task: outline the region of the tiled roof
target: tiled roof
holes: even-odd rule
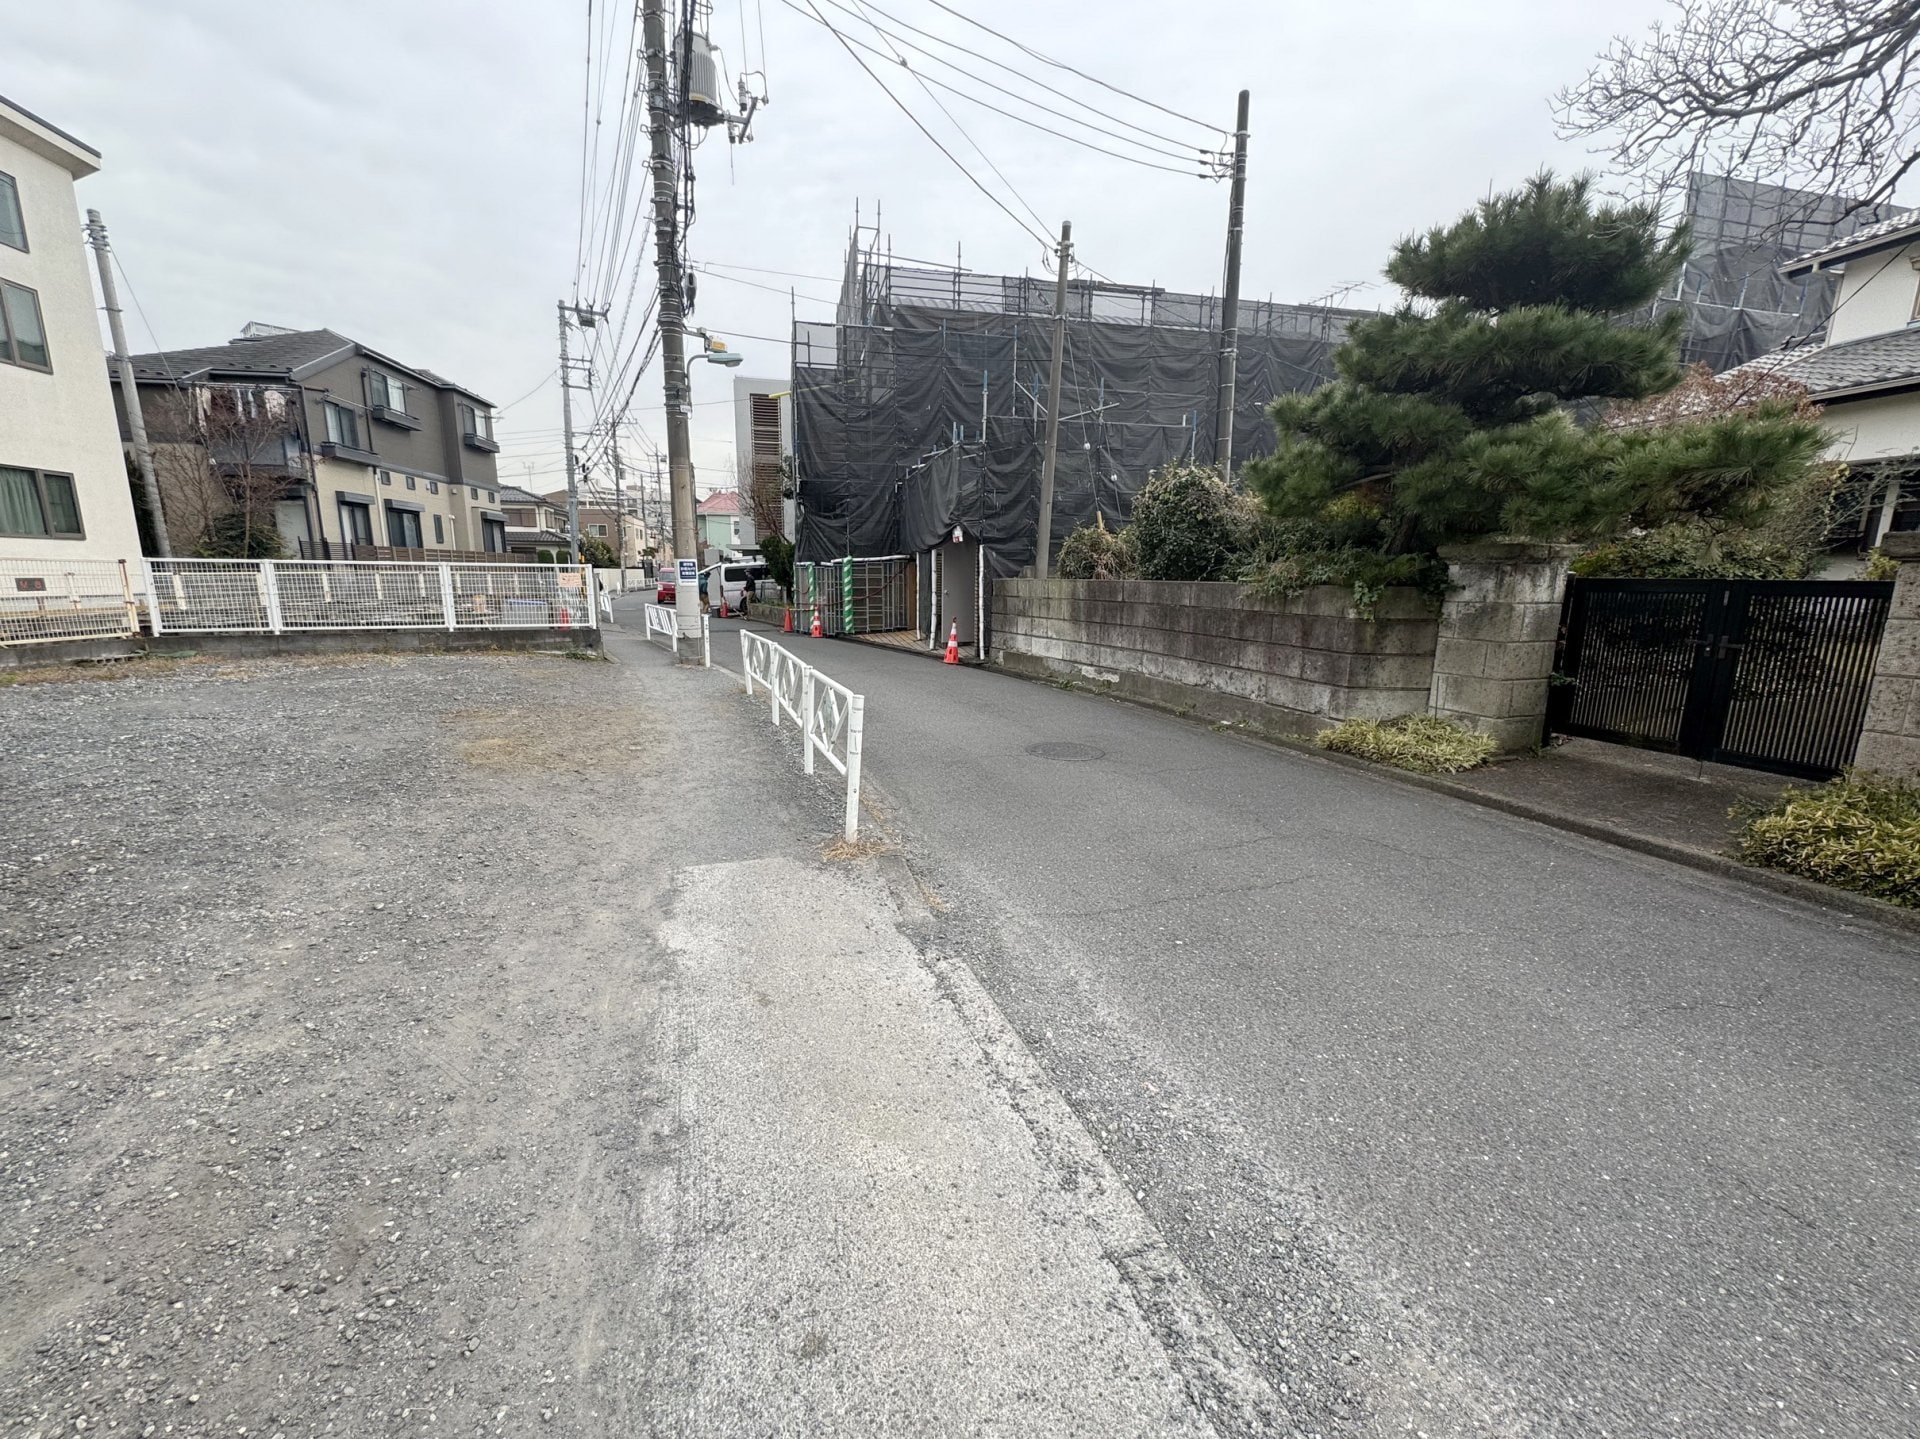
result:
[[[718,490],[701,500],[698,506],[698,513],[704,515],[738,515],[743,513],[740,495],[736,490]]]
[[[282,377],[355,347],[354,342],[330,330],[323,329],[235,341],[217,346],[134,355],[132,361],[137,377],[160,380],[197,378],[211,372],[247,373]]]
[[[497,491],[501,502],[514,504],[518,506],[541,506],[552,507],[552,502],[524,489],[512,486],[499,486]]]
[[[1881,334],[1839,344],[1784,351],[1760,357],[1740,369],[1764,369],[1804,383],[1815,401],[1857,392],[1867,392],[1920,381],[1920,326]]]
[[[1787,275],[1792,276],[1825,266],[1841,257],[1885,248],[1906,238],[1920,239],[1920,214],[1908,212],[1895,217],[1864,226],[1850,234],[1795,258],[1782,268]]]

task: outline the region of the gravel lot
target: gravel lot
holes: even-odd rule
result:
[[[0,1185],[0,1434],[520,1434],[549,1419],[554,1433],[615,1433],[580,1387],[596,1312],[642,1300],[652,1267],[636,1244],[617,1284],[596,1284],[586,1259],[623,1239],[607,1217],[644,1212],[673,1141],[646,1068],[659,975],[650,922],[665,880],[631,858],[649,828],[632,803],[659,757],[660,712],[610,665],[554,657],[504,656],[153,665],[122,679],[0,686],[0,778],[8,840],[0,859]],[[571,1245],[586,1195],[606,1234]],[[643,1369],[648,1356],[631,1344],[613,1363]]]

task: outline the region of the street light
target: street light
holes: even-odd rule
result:
[[[724,341],[703,330],[694,330],[701,340],[703,347],[701,351],[686,358],[680,378],[680,419],[683,424],[691,399],[691,364],[697,360],[704,360],[727,368],[738,367],[743,361],[743,356],[728,350]],[[677,627],[682,636],[696,637],[701,633],[697,571],[694,583],[688,583],[686,576],[681,575],[676,586],[675,610]],[[689,539],[697,561],[698,543],[696,516],[693,521],[697,531]]]

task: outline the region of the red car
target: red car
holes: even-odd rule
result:
[[[663,605],[671,605],[676,602],[677,589],[675,576],[670,571],[662,570],[657,577],[656,603]]]

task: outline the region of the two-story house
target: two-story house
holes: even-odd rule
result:
[[[1847,530],[1835,540],[1862,550],[1876,544],[1888,530],[1920,529],[1920,213],[1867,226],[1844,239],[1795,258],[1781,272],[1790,280],[1836,271],[1841,276],[1823,343],[1765,356],[1750,363],[1801,382],[1825,411],[1825,423],[1834,438],[1828,455],[1849,465],[1851,506],[1838,517]]]
[[[374,550],[506,554],[508,519],[500,503],[490,402],[423,367],[409,365],[330,330],[295,331],[254,322],[228,344],[133,356],[174,548],[188,554],[214,536],[231,549],[234,529],[272,526],[284,554],[340,558],[369,557]]]
[[[617,508],[615,502],[605,497],[582,494],[578,506],[580,530],[583,537],[603,540],[620,558],[623,569],[638,567],[651,546],[640,499],[637,495],[627,494],[622,497]],[[544,497],[565,519],[568,493],[563,489],[549,492]]]
[[[79,559],[131,562],[136,585],[141,551],[128,481],[106,384],[97,308],[74,185],[100,168],[96,150],[0,96],[0,558],[55,562]]]
[[[568,520],[563,491],[559,504],[546,497],[509,485],[501,490],[501,501],[506,517],[506,545],[515,556],[533,562],[543,550],[561,561],[569,553]]]

